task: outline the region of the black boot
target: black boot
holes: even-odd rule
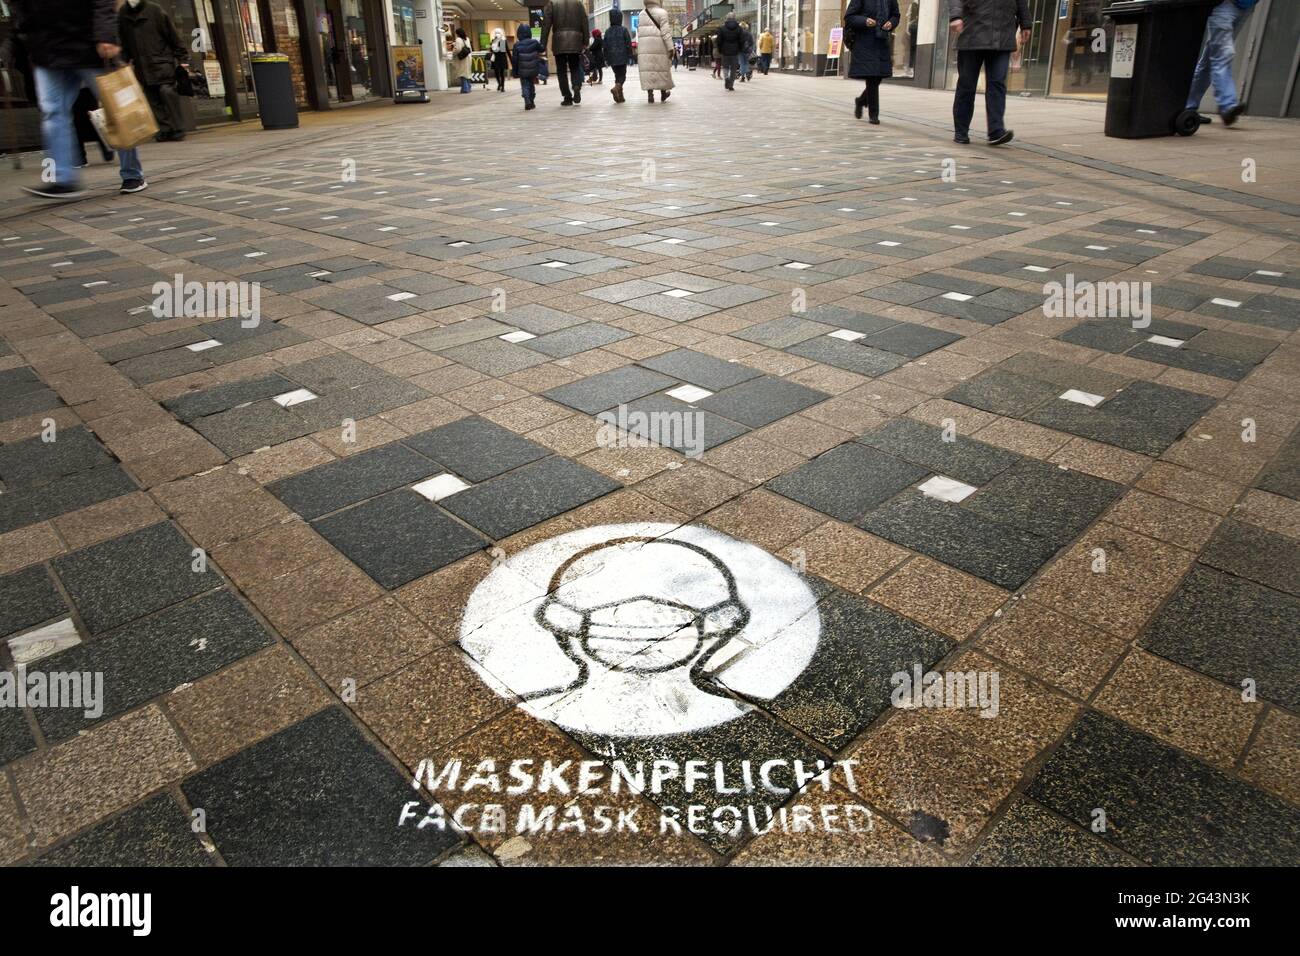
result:
[[[860,120],[862,118],[864,106],[864,100],[862,95],[854,99],[854,112],[855,118]]]

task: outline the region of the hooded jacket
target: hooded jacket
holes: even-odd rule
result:
[[[556,54],[574,54],[582,52],[587,47],[588,37],[588,19],[586,10],[582,0],[547,0],[543,17],[541,44],[544,50],[549,45],[552,52]]]
[[[55,69],[66,69],[102,67],[103,63],[96,50],[96,43],[119,44],[117,20],[113,0],[19,0],[15,11],[15,25],[32,65]]]
[[[186,58],[189,53],[181,41],[171,17],[155,2],[146,0],[137,8],[132,8],[129,2],[123,4],[118,14],[118,25],[124,59],[133,65],[136,74],[142,84],[153,85],[174,82],[178,60]]]
[[[540,43],[532,37],[531,28],[526,24],[520,24],[517,29],[517,40],[512,53],[514,76],[521,78],[533,78],[538,76],[539,70],[539,61],[543,53],[543,49]]]
[[[725,21],[717,33],[716,42],[716,48],[720,56],[732,56],[739,55],[743,49],[744,42],[742,29],[737,21],[730,19]]]
[[[618,10],[610,10],[610,24],[603,36],[603,54],[606,64],[610,66],[625,66],[631,61],[632,47],[632,41],[630,33],[622,24],[622,13]]]

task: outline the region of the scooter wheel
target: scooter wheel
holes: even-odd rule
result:
[[[1179,136],[1190,136],[1196,133],[1201,124],[1198,112],[1194,109],[1187,109],[1179,113],[1174,123],[1175,131]]]

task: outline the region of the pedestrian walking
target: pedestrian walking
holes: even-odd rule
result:
[[[604,43],[601,31],[593,28],[591,42],[588,50],[589,62],[589,74],[588,83],[599,84],[603,81],[603,69],[605,64],[604,55]]]
[[[738,62],[739,70],[739,77],[741,82],[747,82],[751,78],[752,72],[751,59],[755,49],[755,42],[747,21],[741,21],[742,47]]]
[[[645,0],[644,10],[638,21],[637,41],[639,78],[643,90],[647,91],[650,103],[654,103],[654,91],[660,91],[662,101],[666,102],[675,84],[672,76],[671,63],[674,47],[671,34],[671,24],[666,10],[655,0]]]
[[[758,48],[760,60],[760,70],[764,75],[768,75],[774,50],[774,37],[769,29],[764,29],[759,38],[758,43]]]
[[[899,24],[900,12],[897,0],[850,0],[844,16],[845,25],[851,36],[851,58],[848,75],[852,79],[863,79],[866,87],[854,102],[855,117],[861,119],[865,106],[871,125],[879,125],[880,108],[879,93],[882,78],[892,76],[891,33]]]
[[[104,64],[120,56],[121,50],[114,0],[19,0],[13,8],[15,32],[32,64],[46,155],[53,165],[52,180],[23,190],[41,198],[72,199],[84,195],[75,163],[78,159],[73,107],[83,86],[94,86],[95,77],[104,72]],[[148,188],[136,148],[118,150],[122,193],[134,193]]]
[[[522,23],[517,26],[516,39],[512,53],[513,75],[520,80],[521,94],[524,100],[526,111],[535,109],[536,83],[540,70],[540,65],[544,60],[544,51],[540,43],[532,37],[532,31],[528,24]]]
[[[563,98],[561,106],[580,105],[583,76],[581,57],[588,43],[588,16],[582,0],[547,0],[543,16],[541,44],[545,50],[548,46],[555,55],[560,88]]]
[[[1224,126],[1233,126],[1245,107],[1240,103],[1232,71],[1236,53],[1235,38],[1256,4],[1256,0],[1223,0],[1210,11],[1203,43],[1189,92],[1186,109],[1196,110],[1212,84],[1215,98]]]
[[[741,28],[733,13],[728,13],[715,38],[715,46],[721,58],[725,90],[733,91],[738,65],[738,59],[743,48],[743,37]]]
[[[496,79],[498,92],[505,92],[505,79],[508,66],[508,46],[504,30],[496,27],[493,32],[489,48],[493,72]]]
[[[131,65],[144,90],[159,127],[157,141],[181,140],[185,139],[182,108],[176,84],[177,71],[186,60],[188,53],[170,16],[153,0],[126,0],[118,14],[118,28],[124,59]]]
[[[467,35],[463,28],[458,27],[455,31],[450,62],[451,79],[459,83],[460,93],[467,94],[471,92],[470,69],[472,48]]]
[[[610,91],[616,104],[625,102],[623,87],[626,77],[627,67],[632,55],[632,37],[622,22],[622,11],[613,8],[610,12],[610,23],[603,36],[603,55],[614,75],[614,85]]]
[[[1005,127],[1006,82],[1012,53],[1016,50],[1018,41],[1028,42],[1031,24],[1027,0],[949,0],[950,29],[957,34],[958,79],[953,109],[954,123],[954,142],[969,144],[969,127],[973,114],[980,69],[984,71],[988,143],[992,145],[1002,145],[1011,141],[1015,133]]]

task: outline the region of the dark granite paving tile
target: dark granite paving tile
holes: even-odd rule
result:
[[[1018,375],[992,367],[963,382],[946,393],[944,397],[949,400],[982,410],[1009,417],[1020,417],[1041,403],[1057,396],[1060,392],[1059,387],[1039,380]]]
[[[1021,456],[982,442],[957,435],[954,441],[945,441],[940,428],[910,419],[894,419],[860,436],[857,441],[944,475],[976,486],[981,485],[1021,460]]]
[[[421,401],[431,396],[428,392],[402,379],[392,376],[324,395],[318,399],[293,406],[290,410],[303,420],[311,431],[340,428],[347,419],[357,421],[391,409]]]
[[[144,385],[183,375],[199,372],[211,367],[211,361],[200,352],[194,352],[182,348],[141,356],[118,363],[113,367],[119,372],[125,375],[138,385]]]
[[[280,375],[273,374],[257,378],[234,382],[182,395],[161,403],[181,421],[188,423],[203,417],[229,410],[239,405],[266,399],[295,390],[296,385]]]
[[[0,495],[0,534],[135,491],[138,487],[116,463],[108,466],[57,479],[38,488]]]
[[[56,559],[51,564],[91,633],[100,633],[221,585],[220,577],[209,568],[200,572],[192,570],[193,556],[191,546],[170,522],[161,522]]]
[[[1300,857],[1300,813],[1274,797],[1199,762],[1097,711],[1084,714],[1029,787],[1026,795],[1083,827],[1091,827],[1097,807],[1106,812],[1106,828],[1100,838],[1153,865],[1287,866]]]
[[[0,422],[9,421],[62,407],[64,404],[58,394],[51,389],[43,388],[13,397],[0,400]]]
[[[134,622],[90,642],[82,643],[43,660],[41,666],[50,671],[103,674],[103,713],[87,716],[84,710],[64,707],[37,710],[36,715],[43,732],[52,740],[69,737],[99,720],[109,718],[220,669],[273,643],[273,639],[234,595],[224,590],[164,610],[149,618]]]
[[[665,394],[653,394],[626,404],[625,410],[603,412],[597,416],[600,420],[653,443],[693,456],[748,432],[748,427],[697,406],[690,405]]]
[[[593,414],[673,386],[677,382],[667,376],[637,366],[626,366],[598,374],[587,378],[550,389],[543,393],[544,397],[586,413]]]
[[[1249,524],[1229,519],[1221,524],[1199,558],[1202,563],[1217,569],[1296,596],[1300,596],[1300,543],[1296,539]]]
[[[1165,427],[1179,436],[1217,404],[1215,398],[1151,382],[1138,380],[1131,383],[1118,394],[1099,407],[1106,415],[1123,416],[1132,420]]]
[[[1300,662],[1295,655],[1295,635],[1300,633],[1300,601],[1256,584],[1200,565],[1195,567],[1165,606],[1160,610],[1138,643],[1147,650],[1238,688],[1246,678],[1255,682],[1259,696],[1294,710],[1300,709]]]
[[[837,589],[815,609],[821,620],[817,651],[807,668],[785,689],[763,707],[835,751],[844,747],[891,705],[892,675],[919,665],[924,673],[953,647],[953,642],[866,599]],[[717,679],[726,685],[725,668]]]
[[[449,518],[416,492],[402,488],[314,522],[313,527],[335,547],[385,588],[393,589],[484,548],[488,541]]]
[[[15,707],[0,707],[0,767],[37,748],[30,730],[23,710]],[[1,679],[16,679],[6,672],[0,671],[5,676]]]
[[[631,766],[641,760],[647,768],[657,759],[668,760],[683,768],[688,761],[698,760],[711,769],[721,763],[725,779],[733,786],[743,779],[743,761],[755,769],[770,761],[777,761],[770,772],[771,785],[788,791],[777,795],[758,785],[752,793],[728,794],[713,786],[696,786],[688,793],[681,777],[665,781],[659,794],[647,792],[644,796],[662,808],[674,807],[678,819],[685,823],[685,807],[702,806],[707,820],[716,807],[739,806],[743,815],[751,808],[761,829],[765,824],[768,808],[774,809],[789,800],[789,792],[797,788],[789,765],[799,759],[811,772],[819,759],[828,762],[814,748],[758,711],[750,711],[735,719],[707,729],[667,736],[617,737],[570,731],[570,735],[594,754],[613,754]],[[724,854],[733,849],[739,839],[750,834],[746,832],[732,836],[710,828],[699,837]],[[734,816],[729,814],[720,818],[730,822]]]
[[[901,356],[871,348],[856,342],[850,342],[824,335],[798,343],[786,349],[789,353],[869,377],[882,375],[906,363],[907,359]]]
[[[444,470],[438,463],[399,443],[392,443],[322,465],[270,484],[266,487],[291,509],[310,520],[363,500],[419,481]]]
[[[994,521],[956,505],[930,498],[918,491],[906,491],[868,514],[856,524],[873,534],[922,553],[1009,590],[1018,588],[1059,549],[1056,545],[1028,532]]]
[[[546,354],[494,337],[447,348],[440,352],[444,357],[462,365],[493,377],[501,377],[545,363],[548,359]]]
[[[192,805],[205,808],[210,836],[227,862],[234,866],[422,865],[461,842],[455,834],[433,827],[395,826],[396,815],[407,802],[420,796],[411,789],[409,778],[375,750],[340,709],[329,708],[185,780],[181,788]]]
[[[582,325],[574,326],[538,337],[521,343],[525,348],[535,350],[553,358],[563,358],[631,337],[632,333],[599,323],[592,322]]]
[[[364,361],[340,352],[287,366],[279,370],[280,374],[319,395],[350,389],[390,377],[380,369]]]
[[[521,306],[514,306],[499,316],[509,325],[537,336],[543,336],[567,328],[584,324],[586,320],[552,308],[536,304],[528,304]]]
[[[499,540],[621,488],[619,483],[569,459],[552,457],[522,467],[444,499],[439,503],[446,509],[495,540]]]
[[[899,323],[893,327],[867,337],[863,342],[870,347],[913,358],[918,358],[930,352],[960,340],[962,336],[913,323]]]
[[[803,318],[830,326],[829,332],[834,329],[848,329],[868,336],[894,327],[899,324],[897,320],[885,318],[833,305],[819,305],[806,312]]]
[[[758,370],[736,362],[730,362],[708,355],[686,349],[677,350],[639,361],[641,366],[715,392],[751,379],[759,377],[762,373]]]
[[[1061,547],[1078,534],[1118,498],[1124,489],[1118,484],[1033,459],[1024,459],[991,480],[963,502],[963,506],[988,518],[1008,524],[1032,533]]]
[[[1256,481],[1256,487],[1290,498],[1300,500],[1300,426],[1294,430],[1270,463],[1262,471]]]
[[[1255,366],[1232,359],[1200,352],[1188,347],[1171,347],[1143,340],[1126,354],[1130,357],[1202,374],[1209,375],[1238,382],[1251,372]]]
[[[699,407],[753,428],[764,426],[830,398],[829,394],[791,382],[768,376],[761,376],[724,389],[700,401]]]
[[[261,448],[283,443],[308,434],[315,430],[294,408],[286,408],[270,401],[261,401],[227,410],[195,420],[191,426],[211,443],[233,459]]]
[[[768,487],[786,497],[845,522],[857,521],[870,509],[886,501],[904,489],[921,481],[928,474],[927,469],[901,461],[876,449],[853,442],[847,442],[769,482]]]
[[[1146,422],[1117,414],[1108,414],[1099,408],[1093,408],[1063,400],[1047,402],[1024,416],[1026,421],[1142,454],[1158,456],[1177,440],[1184,429],[1172,429],[1154,422]]]
[[[1207,329],[1199,332],[1187,340],[1187,347],[1202,353],[1224,357],[1249,365],[1259,364],[1277,348],[1278,342],[1256,337],[1218,330]]]
[[[6,636],[66,613],[66,607],[44,567],[40,565],[34,565],[21,571],[0,577],[0,637]]]
[[[1101,320],[1084,322],[1062,333],[1058,337],[1061,341],[1115,354],[1121,353],[1144,341],[1147,333],[1143,330],[1134,330],[1130,323],[1113,320]]]
[[[734,337],[777,349],[783,349],[807,340],[834,331],[833,327],[797,316],[788,316],[766,322],[732,333]]]
[[[1134,862],[1097,837],[1050,812],[1031,800],[1020,797],[1013,803],[1010,809],[968,861],[967,866],[1031,866],[1035,867],[1134,866]]]
[[[160,794],[99,825],[37,859],[33,865],[44,867],[197,867],[212,865],[212,860],[192,830],[188,815],[168,794]]]
[[[991,326],[998,325],[1014,317],[1017,313],[1008,310],[991,307],[982,303],[978,299],[958,300],[950,298],[945,294],[915,303],[917,308]]]
[[[401,440],[402,443],[433,459],[470,482],[480,482],[514,468],[550,455],[550,449],[522,437],[499,425],[476,416],[471,416]]]
[[[58,430],[55,441],[45,442],[40,436],[0,446],[0,479],[11,492],[37,488],[64,476],[85,472],[113,463],[113,459],[85,427],[77,426]]]
[[[1126,377],[1100,369],[1054,359],[1038,353],[1022,352],[1003,361],[998,368],[1004,371],[1025,376],[1060,386],[1061,391],[1073,388],[1106,397],[1124,387],[1129,381]]]
[[[45,385],[30,366],[20,366],[15,368],[0,371],[0,399],[8,399],[40,390]]]

